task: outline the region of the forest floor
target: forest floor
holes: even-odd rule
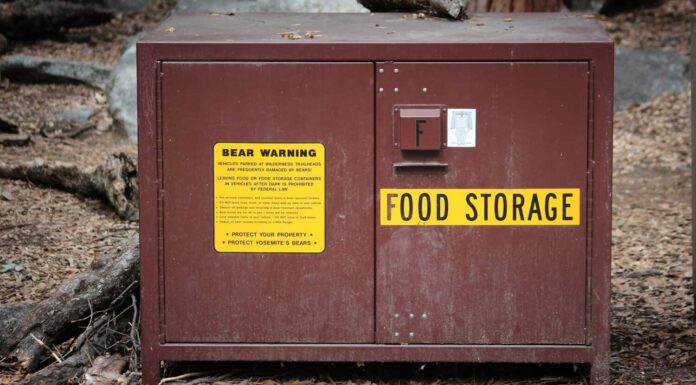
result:
[[[612,345],[611,366],[613,384],[696,384],[696,330],[691,283],[691,235],[690,92],[686,89],[678,93],[660,95],[651,101],[616,112],[614,131],[614,171],[612,297]],[[0,303],[41,300],[66,278],[86,268],[94,258],[119,240],[137,232],[137,223],[122,220],[102,201],[81,198],[61,191],[37,187],[27,181],[0,180]],[[50,84],[14,84],[0,79],[0,114],[22,124],[22,128],[33,137],[30,146],[0,148],[0,161],[12,164],[42,158],[95,167],[110,154],[121,150],[135,155],[138,149],[111,125],[102,91],[82,85]],[[363,364],[290,365],[255,363],[235,366],[225,383],[273,385],[394,383],[403,384],[483,384],[588,383],[588,379],[573,366],[537,366],[422,364]],[[690,15],[694,10],[688,0],[671,0],[658,7],[598,19],[621,47],[669,49],[689,55]],[[149,11],[120,17],[105,25],[89,28],[90,41],[42,41],[14,44],[8,52],[50,56],[115,65],[125,41],[135,33],[151,26],[164,16],[173,2],[159,1]],[[41,135],[42,128],[62,111],[86,105],[96,111],[90,119],[98,128],[76,138],[52,138]],[[0,384],[8,384],[23,378],[21,373],[0,371]],[[197,367],[178,366],[169,371],[179,374]]]

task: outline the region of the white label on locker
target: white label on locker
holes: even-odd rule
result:
[[[476,109],[447,109],[447,147],[476,147]]]

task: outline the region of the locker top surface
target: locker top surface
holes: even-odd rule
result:
[[[154,49],[156,58],[162,60],[241,60],[258,59],[281,60],[463,60],[534,60],[553,59],[562,60],[587,59],[595,55],[589,51],[567,50],[571,47],[609,50],[613,45],[612,40],[593,17],[578,13],[472,14],[467,20],[453,21],[437,18],[418,19],[409,13],[384,13],[364,14],[240,13],[232,15],[203,13],[180,13],[166,20],[139,42],[139,49]],[[298,38],[292,40],[283,34],[295,32]],[[314,38],[305,37],[306,31],[312,31]],[[516,52],[512,48],[523,49]],[[568,51],[576,51],[571,56]]]

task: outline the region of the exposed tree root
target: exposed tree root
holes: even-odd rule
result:
[[[58,372],[66,375],[85,362],[80,356],[71,360],[61,358],[59,353],[49,349],[71,337],[79,334],[78,326],[82,323],[87,325],[81,336],[74,340],[68,352],[63,353],[72,357],[79,356],[85,346],[95,347],[95,343],[86,343],[96,338],[104,338],[104,326],[110,324],[109,330],[131,329],[131,339],[133,327],[137,332],[137,319],[125,318],[125,309],[114,315],[113,311],[121,309],[124,302],[132,303],[127,309],[132,309],[135,318],[137,305],[135,299],[131,294],[136,292],[139,273],[138,265],[139,257],[138,237],[133,237],[123,243],[110,253],[102,255],[93,262],[89,269],[76,275],[57,288],[52,296],[33,305],[20,304],[16,305],[3,305],[0,309],[0,314],[10,314],[14,306],[15,314],[3,320],[0,330],[0,354],[18,367],[30,372],[34,371],[45,357],[61,362],[52,365]],[[118,336],[129,335],[121,331]],[[38,372],[31,377],[40,376]]]
[[[0,178],[26,180],[38,185],[60,189],[86,197],[103,199],[110,203],[120,217],[129,220],[138,220],[138,193],[137,170],[135,161],[125,153],[118,153],[109,157],[105,163],[92,170],[68,163],[36,161],[27,164],[9,165],[0,161]]]

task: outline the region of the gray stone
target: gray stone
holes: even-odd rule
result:
[[[130,140],[137,143],[137,83],[136,60],[136,39],[132,39],[125,50],[113,71],[112,76],[108,90],[108,100],[109,110],[117,126],[126,132]]]
[[[660,93],[677,92],[683,90],[689,82],[688,61],[680,54],[675,52],[658,50],[645,50],[622,48],[617,48],[615,54],[615,81],[614,108],[617,110],[633,104],[647,102]]]
[[[235,1],[219,0],[181,0],[177,6],[176,11],[188,11],[192,10],[203,11],[213,11],[222,13],[241,12],[369,12],[361,5],[355,0],[336,0],[332,1],[316,0],[239,0]]]
[[[109,79],[111,72],[111,68],[106,66],[90,63],[66,60],[58,58],[30,56],[22,55],[11,55],[3,58],[0,62],[0,77],[6,78],[13,82],[26,83],[82,83],[103,89],[105,88]]]
[[[584,11],[599,12],[602,8],[606,2],[606,0],[571,0],[566,2],[570,9],[574,11]]]
[[[55,114],[54,117],[55,120],[60,120],[71,121],[81,123],[87,123],[92,115],[94,114],[94,109],[88,106],[82,106],[75,109],[68,110]]]

